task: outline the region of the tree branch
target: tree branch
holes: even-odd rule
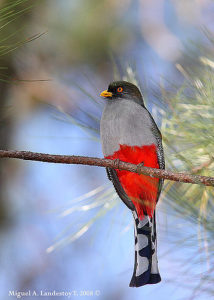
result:
[[[24,151],[14,151],[0,150],[0,158],[13,158],[25,160],[39,161],[44,162],[53,163],[74,164],[78,164],[103,167],[108,167],[121,170],[125,170],[140,174],[148,175],[148,176],[160,178],[175,181],[186,183],[198,184],[202,184],[208,186],[214,186],[214,178],[205,176],[193,175],[185,173],[175,173],[171,171],[156,169],[133,164],[117,160],[103,159],[99,158],[78,156],[56,155],[39,153]]]

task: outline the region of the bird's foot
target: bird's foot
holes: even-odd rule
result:
[[[119,159],[115,159],[114,162],[115,168],[118,169],[119,169],[120,160]]]
[[[142,162],[138,164],[137,167],[137,173],[140,173],[141,175],[141,167],[144,167],[144,162]]]

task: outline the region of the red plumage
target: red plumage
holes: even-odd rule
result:
[[[135,206],[139,218],[143,220],[145,213],[151,217],[153,216],[154,211],[157,200],[158,193],[159,179],[122,170],[116,170],[119,180],[123,188]],[[155,143],[150,145],[136,146],[120,145],[120,149],[113,154],[104,158],[113,159],[118,159],[122,161],[131,163],[136,164],[144,163],[145,167],[159,168],[158,159]]]

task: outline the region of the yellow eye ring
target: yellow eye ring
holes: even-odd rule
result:
[[[121,93],[122,91],[123,93],[123,88],[122,87],[118,87],[117,90],[117,92]]]

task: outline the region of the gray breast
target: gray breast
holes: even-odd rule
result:
[[[157,144],[156,139],[152,130],[152,121],[149,114],[147,110],[135,102],[129,100],[123,99],[119,99],[111,102],[111,100],[107,103],[104,109],[103,114],[101,119],[100,128],[102,147],[104,156],[112,155],[115,151],[119,150],[120,145],[140,146],[144,145]]]

